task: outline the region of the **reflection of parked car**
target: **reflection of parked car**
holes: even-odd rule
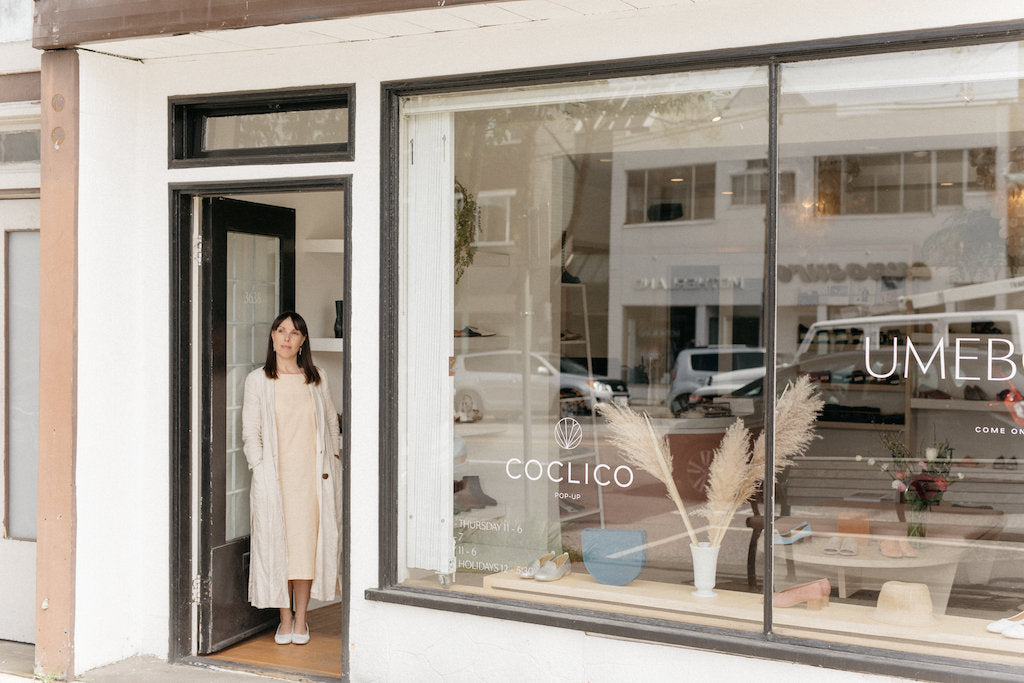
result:
[[[709,377],[706,385],[697,389],[691,393],[688,399],[689,404],[709,402],[719,397],[728,395],[753,381],[764,377],[765,373],[764,365],[760,367],[721,372]]]
[[[672,375],[672,382],[668,396],[668,405],[673,414],[677,416],[687,409],[690,394],[708,384],[709,379],[723,371],[759,369],[763,375],[764,348],[741,346],[713,346],[687,349],[679,352]]]
[[[517,412],[523,410],[523,377],[529,376],[528,389],[531,409],[539,412],[550,411],[554,414],[570,414],[576,412],[590,412],[596,403],[607,402],[628,403],[628,387],[624,382],[597,375],[589,375],[586,367],[569,359],[547,354],[531,353],[529,365],[525,365],[522,351],[497,351],[468,354],[457,357],[455,363],[455,413],[470,414],[475,410],[482,415],[499,412]]]

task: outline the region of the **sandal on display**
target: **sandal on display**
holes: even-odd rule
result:
[[[533,579],[542,565],[543,565],[556,557],[556,552],[550,552],[533,561],[519,573],[519,577],[525,579]]]
[[[779,608],[792,607],[806,602],[808,610],[818,610],[829,605],[829,598],[831,591],[831,586],[827,577],[817,580],[793,586],[777,592],[773,593],[772,605]]]
[[[825,544],[822,550],[822,553],[832,555],[839,554],[842,546],[843,540],[840,536],[832,536]]]
[[[851,537],[844,537],[842,541],[841,545],[838,551],[839,555],[851,556],[859,554],[859,545],[856,539]]]
[[[773,535],[773,540],[775,544],[784,545],[791,544],[802,540],[808,538],[812,535],[812,528],[809,522],[803,522],[784,532],[775,532]]]
[[[534,579],[538,581],[554,581],[562,578],[571,573],[571,564],[568,553],[562,553],[562,554],[542,564],[535,574]]]

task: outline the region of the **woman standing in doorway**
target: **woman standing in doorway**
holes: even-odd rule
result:
[[[250,491],[251,537],[249,600],[256,608],[279,608],[281,617],[274,642],[304,644],[310,640],[306,614],[310,598],[333,601],[339,590],[340,463],[339,424],[325,374],[312,361],[306,323],[295,311],[281,312],[271,325],[265,365],[251,372],[245,380],[243,404],[243,447],[253,477]]]

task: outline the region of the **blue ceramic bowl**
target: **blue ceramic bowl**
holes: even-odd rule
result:
[[[581,538],[583,560],[587,570],[598,582],[608,585],[625,585],[635,579],[645,567],[647,556],[647,545],[646,529],[625,529],[587,528],[582,531]]]

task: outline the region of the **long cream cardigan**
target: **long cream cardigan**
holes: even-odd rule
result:
[[[278,465],[277,434],[274,407],[274,384],[261,367],[247,375],[244,387],[242,426],[243,449],[252,475],[250,494],[251,542],[249,585],[249,601],[256,608],[285,608],[291,606],[287,582],[287,552]],[[340,434],[337,416],[325,374],[319,367],[320,385],[308,385],[314,404],[316,427],[316,471],[309,474],[316,477],[320,520],[311,597],[320,600],[334,600],[340,589],[339,562],[340,558],[341,488]]]

